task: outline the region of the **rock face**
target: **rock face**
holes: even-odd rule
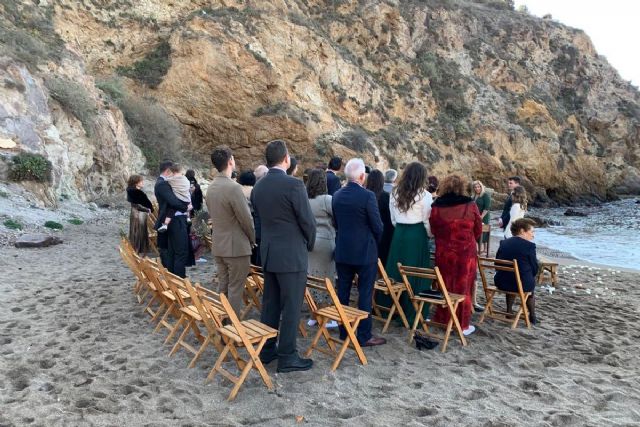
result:
[[[67,48],[83,58],[90,73],[103,81],[121,75],[129,91],[155,99],[182,124],[182,147],[205,164],[211,147],[227,143],[234,150],[239,168],[245,169],[262,162],[264,144],[272,138],[285,138],[304,168],[327,160],[333,153],[345,157],[359,155],[378,168],[399,167],[412,160],[424,160],[432,174],[462,173],[500,191],[505,189],[505,176],[522,175],[535,204],[609,199],[617,193],[640,193],[640,95],[596,51],[584,32],[515,11],[501,0],[351,1],[292,0],[250,1],[147,0],[143,2],[111,1],[109,7],[95,7],[86,1],[60,0],[51,9],[52,23]],[[126,141],[123,123],[114,105],[100,109],[104,131],[99,136],[115,135],[103,151],[82,137],[78,123],[67,118],[66,141],[73,139],[84,160],[92,156],[106,160],[95,167],[83,164],[94,176],[85,185],[111,192],[109,177],[127,175],[138,153]],[[19,143],[26,146],[32,138],[23,133]]]

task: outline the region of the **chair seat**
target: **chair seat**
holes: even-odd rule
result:
[[[166,297],[173,301],[175,301],[175,297],[172,291],[163,291],[162,294]],[[183,299],[189,299],[190,297],[190,295],[185,291],[181,289],[178,290],[178,291]]]
[[[381,292],[384,294],[389,294],[389,290],[384,281],[380,280],[379,280],[374,283],[374,288],[377,292]],[[391,287],[396,294],[399,290],[404,290],[405,287],[403,283],[391,282]]]
[[[349,321],[352,322],[359,319],[360,320],[366,319],[369,315],[369,313],[365,311],[352,307],[348,306],[342,306]],[[322,308],[316,311],[315,310],[315,314],[332,320],[340,321],[341,319],[339,314],[335,305]]]
[[[271,338],[276,336],[278,332],[277,330],[263,324],[258,321],[252,319],[250,320],[242,321],[241,324],[244,328],[248,339],[253,344],[263,339],[263,337]],[[218,329],[218,332],[238,343],[242,343],[242,340],[237,332],[237,329],[232,325],[227,325]]]
[[[447,301],[443,298],[433,298],[418,296],[417,295],[412,298],[413,301],[423,301],[430,304],[445,306]],[[465,299],[465,295],[449,293],[449,296],[452,303],[459,301],[463,301]]]

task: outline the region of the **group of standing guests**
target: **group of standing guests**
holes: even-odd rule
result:
[[[252,262],[262,266],[265,280],[261,318],[262,322],[279,330],[279,337],[267,341],[259,357],[266,363],[277,359],[279,373],[310,369],[313,361],[299,357],[296,346],[296,335],[308,275],[336,279],[338,297],[343,304],[348,304],[355,276],[358,284],[358,308],[371,313],[373,290],[379,258],[391,278],[402,281],[396,264],[418,267],[431,267],[435,240],[435,260],[449,291],[467,296],[456,312],[465,334],[473,333],[475,329],[471,324],[478,244],[486,244],[488,236],[482,234],[482,225],[488,223],[490,199],[481,182],[475,181],[471,186],[459,175],[448,175],[441,183],[419,162],[409,162],[398,179],[397,171],[368,170],[362,159],[352,158],[343,167],[347,182],[343,187],[338,176],[343,166],[340,157],[331,158],[327,167],[308,170],[305,182],[295,178],[298,163],[290,156],[285,141],[275,140],[267,144],[265,152],[266,164],[235,177],[236,166],[232,151],[226,146],[217,147],[210,156],[216,173],[207,191],[206,201],[212,225],[212,252],[215,259],[220,292],[225,294],[236,312],[242,311],[244,284]],[[169,211],[172,217],[166,232],[157,236],[162,263],[173,273],[185,278],[185,266],[189,264],[188,218],[195,209],[197,189],[201,205],[202,194],[196,181],[188,201],[176,196],[170,183],[177,170],[172,162],[162,162],[154,191],[159,209],[156,227],[163,225]],[[517,237],[532,236],[532,228],[518,219],[526,208],[526,196],[514,186],[505,207],[510,216],[502,216],[502,223]],[[139,223],[154,208],[141,190],[143,183],[141,177],[131,177],[127,196],[132,205],[132,226]],[[371,316],[359,324],[356,337],[362,346],[384,345],[386,339],[372,335]],[[416,314],[407,294],[403,294],[401,303],[409,321],[413,321]],[[500,245],[498,256],[517,255],[518,243]],[[431,282],[415,278],[411,283],[415,294],[430,289]],[[448,323],[449,312],[439,306],[433,317],[436,322]],[[535,245],[527,238],[526,259],[535,258]],[[504,277],[501,282],[507,287],[513,284]],[[535,273],[535,268],[524,268],[526,274]],[[429,318],[429,307],[425,307],[424,317]],[[340,327],[341,338],[345,339],[346,331]]]

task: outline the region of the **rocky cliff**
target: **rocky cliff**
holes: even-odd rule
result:
[[[139,151],[130,141],[136,141],[150,162],[178,150],[205,165],[210,148],[223,143],[232,146],[241,169],[260,163],[265,141],[278,137],[290,140],[291,150],[307,167],[328,159],[331,154],[360,155],[379,168],[398,167],[414,159],[424,161],[434,175],[460,172],[501,190],[504,176],[518,174],[526,177],[538,203],[604,200],[617,194],[640,193],[640,94],[597,53],[586,34],[548,19],[539,19],[514,10],[505,2],[498,0],[349,1],[291,0],[262,1],[130,0],[40,0],[40,5],[0,0],[3,20],[13,15],[11,31],[54,43],[56,53],[29,64],[18,43],[4,43],[4,61],[0,67],[5,83],[0,100],[0,137],[17,143],[16,149],[42,152],[53,160],[56,192],[66,187],[85,197],[122,187],[123,177],[141,168]],[[80,84],[95,104],[88,128],[77,108],[60,104],[74,101],[52,94],[51,77]],[[9,124],[6,117],[37,123],[26,133]],[[24,17],[32,13],[42,17],[35,24]]]

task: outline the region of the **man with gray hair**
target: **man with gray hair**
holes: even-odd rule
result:
[[[365,165],[362,159],[351,159],[346,165],[344,171],[349,183],[334,194],[332,200],[333,219],[336,231],[336,245],[334,255],[338,277],[337,284],[338,296],[342,304],[348,305],[354,276],[358,274],[358,308],[371,313],[372,305],[372,293],[377,271],[378,252],[377,247],[383,232],[383,226],[379,211],[376,197],[374,193],[364,188],[365,178]],[[371,316],[359,323],[356,336],[361,346],[373,346],[387,343],[384,338],[374,337],[371,332],[372,323]],[[340,331],[341,340],[346,338],[346,331],[341,326]]]
[[[263,177],[268,173],[269,169],[268,167],[262,164],[258,166],[257,166],[254,171],[254,174],[256,178],[256,181],[260,180]]]
[[[384,192],[391,193],[392,190],[396,179],[397,179],[398,173],[395,169],[387,169],[389,170],[385,171],[384,177],[385,181],[383,188]]]

